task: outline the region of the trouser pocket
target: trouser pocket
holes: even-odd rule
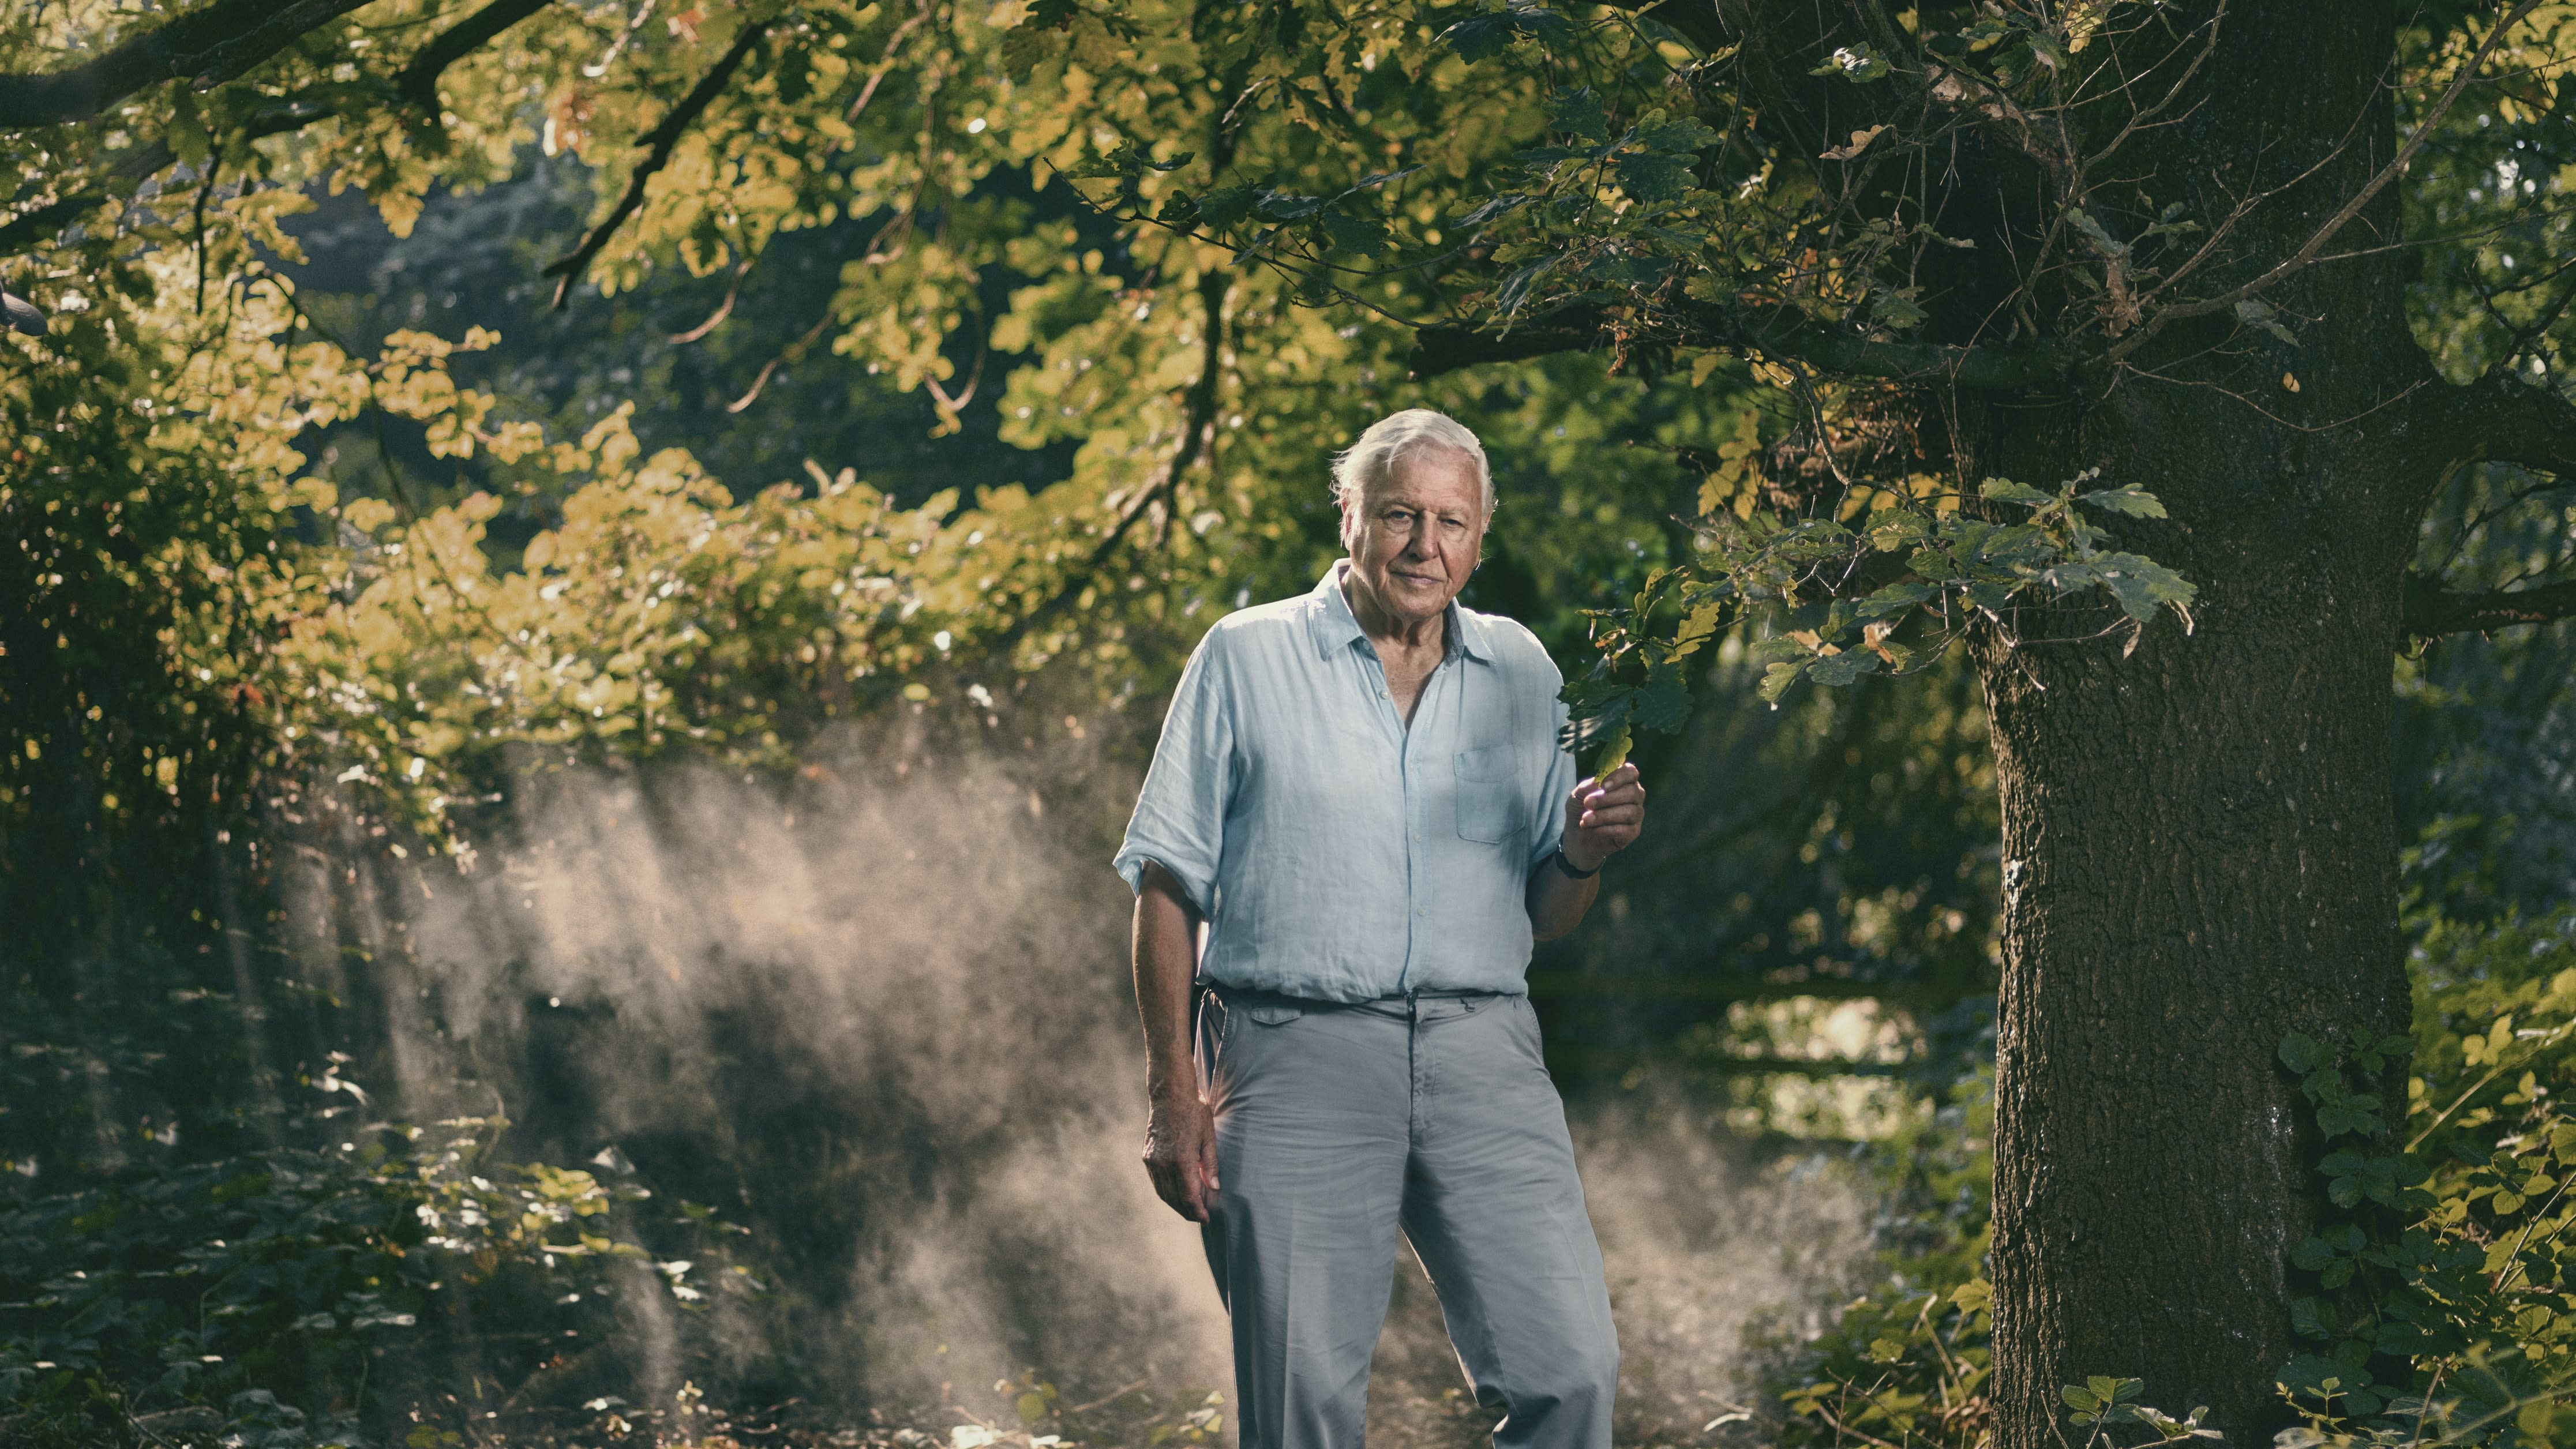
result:
[[[1268,993],[1248,992],[1211,984],[1201,989],[1195,1045],[1203,1089],[1220,1105],[1229,1088],[1241,1079],[1245,1055],[1261,1053],[1275,1034],[1291,1030],[1310,1010],[1310,1004]]]

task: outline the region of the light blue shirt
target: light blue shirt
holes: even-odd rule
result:
[[[1115,867],[1136,890],[1149,859],[1174,875],[1209,926],[1199,976],[1232,987],[1346,1003],[1426,990],[1523,991],[1533,936],[1525,902],[1528,872],[1557,848],[1575,764],[1559,745],[1561,676],[1539,642],[1516,621],[1449,606],[1447,656],[1426,681],[1409,729],[1391,699],[1382,666],[1346,602],[1340,560],[1309,594],[1236,612],[1213,626],[1186,665]]]

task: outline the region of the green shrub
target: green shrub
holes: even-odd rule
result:
[[[197,1164],[148,1167],[50,1196],[0,1201],[0,1437],[35,1436],[52,1426],[71,1436],[188,1406],[215,1406],[245,1441],[279,1445],[349,1441],[372,1408],[396,1407],[434,1385],[492,1382],[507,1388],[614,1332],[620,1294],[666,1292],[684,1309],[704,1305],[708,1275],[750,1292],[747,1274],[696,1275],[695,1259],[653,1260],[632,1231],[649,1191],[575,1168],[480,1163],[481,1134],[499,1121],[462,1118],[429,1130],[381,1126],[364,1141],[329,1149],[281,1148]],[[718,1229],[706,1210],[683,1205],[677,1227],[701,1239]]]
[[[1990,1323],[1984,1265],[1991,1237],[1993,1071],[1987,1064],[1950,1089],[1951,1101],[1881,1145],[1898,1206],[1885,1259],[1888,1275],[1878,1286],[1845,1306],[1831,1326],[1796,1356],[1797,1371],[1780,1389],[1790,1419],[1783,1432],[1789,1443],[1840,1442],[1862,1435],[1898,1443],[1972,1443],[1987,1423]]]

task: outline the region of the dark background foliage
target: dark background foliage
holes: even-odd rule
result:
[[[1504,503],[1466,603],[1521,619],[1576,674],[1594,621],[1689,552],[1709,475],[1813,458],[1815,423],[1744,364],[1578,353],[1409,380],[1406,328],[1245,267],[1223,273],[1104,213],[1054,166],[982,164],[902,186],[694,269],[673,256],[706,236],[674,221],[562,311],[543,273],[623,174],[516,136],[488,176],[341,190],[281,164],[259,185],[312,199],[272,234],[245,220],[195,291],[151,270],[206,242],[181,204],[75,234],[41,264],[52,351],[12,353],[0,409],[12,463],[0,490],[0,1017],[0,1430],[66,1442],[221,1430],[261,1444],[450,1433],[476,1413],[609,1415],[679,1434],[694,1403],[802,1400],[841,1423],[913,1408],[946,1326],[897,1250],[935,1236],[1003,1283],[996,1335],[1030,1372],[1001,1396],[1031,1431],[1156,1443],[1222,1433],[1179,1370],[1128,1396],[1049,1364],[1078,1326],[1149,1340],[1177,1332],[1159,1308],[1046,1265],[1087,1251],[1020,1218],[973,1219],[998,1165],[1054,1150],[1075,1193],[1128,1166],[1085,1094],[1126,1048],[1115,900],[1102,862],[1180,661],[1225,609],[1303,589],[1336,552],[1325,459],[1373,415],[1419,401],[1467,418],[1488,441]],[[1660,1113],[1768,1168],[1865,1185],[1876,1214],[1868,1261],[1814,1276],[1872,1290],[1840,1316],[1784,1305],[1765,1353],[1785,1412],[1640,1425],[1660,1441],[1867,1434],[1974,1440],[2000,863],[1982,694],[1964,661],[1765,703],[1756,644],[1811,617],[1760,612],[1692,659],[1688,727],[1638,743],[1656,819],[1585,929],[1533,963],[1554,1069],[1578,1113]],[[2486,1092],[2444,1130],[2441,1188],[2485,1238],[2552,1211],[2496,1153],[2546,1105],[2512,1073],[2474,1089],[2497,1016],[2562,1031],[2563,906],[2576,882],[2576,633],[2566,621],[2438,640],[2397,661],[2396,784],[2427,1093]],[[927,919],[978,945],[942,971],[871,979],[862,1017],[817,1006],[837,980],[785,938],[666,960],[646,932],[588,932],[652,893],[511,899],[547,859],[592,884],[654,867],[675,920],[752,921],[725,900],[768,874],[852,872],[824,921]],[[2495,463],[2458,471],[2425,527],[2419,566],[2464,588],[2517,584],[2562,562],[2571,515],[2550,480]],[[2535,314],[2493,257],[2562,247],[2541,219],[2427,260],[2419,331],[2472,370]],[[265,422],[183,399],[216,439],[173,445],[170,407],[137,409],[213,356],[251,376],[369,376],[355,405]],[[1198,276],[1227,275],[1225,385],[1203,469],[1154,471],[1189,428],[1139,421],[1190,384]],[[2529,106],[2445,138],[2421,207],[2472,212],[2502,153],[2564,145],[2565,115]],[[974,253],[943,329],[851,280],[900,224]],[[402,392],[437,374],[567,448],[637,404],[577,465],[452,446],[453,406]],[[580,691],[653,649],[696,694],[663,743],[593,725],[621,703]],[[950,368],[946,405],[860,331],[882,304]],[[1036,1001],[1056,1034],[986,1040],[958,1027],[960,982],[974,1000]],[[498,341],[394,378],[383,340],[406,328],[458,342],[476,327]],[[629,581],[528,555],[538,538],[619,542]],[[981,839],[857,827],[888,800],[977,823]],[[662,80],[696,62],[659,20],[638,49]],[[1282,162],[1329,170],[1314,128],[1280,122]],[[683,604],[617,633],[618,609],[684,580]],[[600,114],[639,133],[662,104],[643,83]],[[1542,128],[1529,97],[1495,81],[1498,131]],[[879,105],[945,125],[900,68]],[[783,845],[799,816],[844,822],[830,849]],[[1412,82],[1390,63],[1361,97],[1398,114]],[[849,177],[901,151],[882,136],[822,170]],[[377,206],[407,187],[426,197],[399,237]],[[861,577],[898,580],[884,607],[839,603]],[[283,278],[304,321],[256,321]],[[2556,1050],[2528,1058],[2539,1086],[2565,1079]],[[569,118],[572,90],[527,104]]]

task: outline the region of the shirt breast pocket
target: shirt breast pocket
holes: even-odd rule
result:
[[[1457,831],[1464,840],[1500,845],[1513,839],[1520,823],[1522,801],[1518,750],[1510,744],[1458,752],[1453,757]]]

